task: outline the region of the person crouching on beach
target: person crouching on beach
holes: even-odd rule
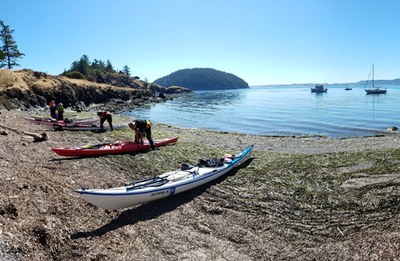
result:
[[[101,130],[104,130],[104,125],[105,121],[107,121],[110,127],[111,131],[115,130],[114,129],[112,123],[112,116],[110,112],[106,111],[98,111],[97,114],[100,118],[100,126]]]
[[[149,142],[152,149],[155,149],[154,143],[151,136],[151,130],[152,122],[148,120],[144,120],[136,119],[128,124],[129,127],[134,131],[135,135],[134,143],[143,143],[143,139],[145,135]]]

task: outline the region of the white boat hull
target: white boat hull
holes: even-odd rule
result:
[[[251,146],[239,154],[241,155],[235,159],[230,163],[224,163],[224,165],[220,167],[194,167],[188,170],[180,170],[164,173],[154,178],[154,180],[160,179],[166,184],[150,186],[138,187],[139,182],[135,183],[137,187],[128,186],[106,189],[82,189],[78,190],[82,198],[94,205],[105,209],[112,210],[126,208],[148,202],[168,197],[194,188],[205,184],[220,177],[241,164],[250,158],[253,146]],[[142,182],[150,181],[148,179]]]

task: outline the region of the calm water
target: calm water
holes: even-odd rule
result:
[[[355,85],[326,85],[328,92],[320,94],[310,92],[310,85],[296,85],[294,86],[277,86],[255,87],[248,89],[217,91],[197,91],[185,97],[181,97],[174,100],[137,109],[128,113],[134,118],[144,118],[160,123],[165,123],[182,127],[199,128],[251,134],[282,135],[323,135],[332,137],[365,136],[379,134],[385,132],[386,128],[393,126],[400,126],[400,86],[381,86],[388,89],[388,93],[379,95],[366,95],[363,86]],[[353,87],[351,91],[345,91],[344,87]]]

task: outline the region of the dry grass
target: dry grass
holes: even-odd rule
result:
[[[53,89],[62,84],[61,81],[62,81],[78,85],[83,88],[91,88],[93,87],[101,89],[113,89],[135,91],[141,91],[126,87],[116,87],[109,84],[105,84],[90,82],[86,80],[72,79],[65,77],[54,76],[43,74],[41,74],[45,77],[35,77],[31,70],[21,70],[17,71],[7,70],[0,69],[0,90],[12,87],[19,88],[25,90],[30,89],[30,87],[34,86],[41,89]]]
[[[14,85],[17,81],[17,77],[12,70],[6,70],[0,69],[0,90],[5,89]]]
[[[17,88],[22,90],[26,90],[30,89],[28,85],[32,79],[27,80],[29,79],[27,78],[32,78],[29,73],[27,73],[23,70],[18,71],[6,70],[0,70],[0,90],[3,90],[9,88]]]

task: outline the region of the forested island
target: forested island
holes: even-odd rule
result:
[[[193,90],[211,90],[232,89],[249,88],[249,84],[242,79],[230,73],[219,71],[215,69],[209,68],[195,68],[191,69],[184,69],[174,72],[167,76],[165,76],[154,81],[156,84],[167,87],[174,86],[181,86]]]

